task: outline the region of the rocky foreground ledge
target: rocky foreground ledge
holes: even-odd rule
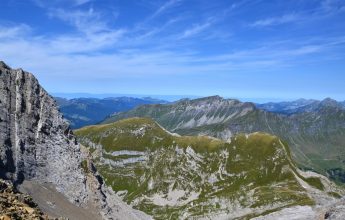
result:
[[[38,207],[38,206],[32,199],[29,195],[25,195],[20,193],[16,191],[12,184],[3,180],[0,180],[0,219],[4,220],[19,219],[25,219],[29,220],[34,219],[48,219],[48,216],[43,214]]]

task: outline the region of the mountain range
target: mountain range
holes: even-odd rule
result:
[[[167,103],[167,101],[155,99],[149,97],[143,98],[123,97],[105,98],[101,99],[95,98],[81,98],[67,99],[59,97],[54,97],[60,110],[63,115],[70,123],[72,129],[76,129],[85,126],[99,123],[105,118],[111,114],[118,112],[127,111],[132,109],[140,105],[146,104],[150,104]]]
[[[91,98],[102,99],[112,97],[116,98],[121,97],[130,97],[142,99],[145,99],[145,97],[151,97],[152,99],[165,100],[169,101],[170,102],[176,101],[185,98],[198,98],[201,96],[191,95],[170,95],[140,94],[128,94],[120,93],[122,94],[116,93],[102,93],[98,94],[92,93],[53,93],[51,94],[55,97],[59,97],[67,99],[86,98]]]
[[[338,102],[329,98],[327,98],[322,101],[309,99],[299,99],[295,101],[285,102],[272,102],[261,104],[256,104],[256,106],[260,109],[266,110],[266,111],[279,113],[288,115],[305,112],[311,112],[316,111],[321,103],[325,104],[327,103],[328,105],[345,109],[345,101],[343,102]]]
[[[282,104],[278,104],[279,107],[272,108],[272,103],[258,108],[254,103],[245,103],[232,99],[224,99],[218,96],[213,96],[191,100],[187,99],[169,104],[144,105],[129,111],[115,114],[104,121],[103,124],[114,122],[125,118],[138,117],[145,117],[152,118],[169,131],[183,135],[208,135],[228,141],[235,135],[241,133],[264,132],[272,134],[280,137],[288,143],[291,148],[293,158],[301,169],[310,169],[329,176],[334,180],[340,182],[345,182],[345,111],[342,105],[335,101],[330,99],[326,99],[322,101],[305,101],[291,112],[291,108],[286,106],[282,108]],[[272,110],[268,111],[259,108],[270,108]],[[293,102],[290,106],[296,106]],[[300,111],[301,107],[305,110]]]

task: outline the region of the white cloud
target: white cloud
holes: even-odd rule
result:
[[[285,15],[277,17],[272,17],[259,20],[256,21],[249,26],[256,27],[258,27],[271,26],[283,24],[289,23],[297,21],[301,19],[301,16],[300,16],[296,14],[285,14]]]
[[[78,6],[80,6],[90,2],[94,0],[48,0],[50,1],[44,0],[30,0],[38,6],[43,8],[47,8],[56,7],[60,5],[68,5],[73,7]]]
[[[161,6],[152,14],[150,18],[154,18],[158,16],[169,9],[175,6],[180,2],[182,1],[180,0],[169,0]]]
[[[102,19],[101,13],[95,12],[93,8],[89,8],[89,10],[68,10],[58,9],[50,10],[49,16],[53,18],[57,18],[71,25],[77,29],[79,33],[69,34],[65,34],[61,36],[56,37],[49,42],[54,50],[54,51],[67,52],[73,53],[76,52],[80,52],[91,51],[108,47],[113,46],[123,37],[127,30],[121,29],[116,29],[108,25],[107,22]]]
[[[209,17],[206,22],[202,23],[196,24],[189,28],[184,31],[181,36],[177,37],[180,39],[188,38],[198,34],[202,32],[211,26],[216,20],[214,17]]]
[[[212,24],[209,22],[204,23],[195,25],[189,29],[185,30],[180,38],[181,38],[181,39],[190,37],[194,35],[198,34],[209,27]]]
[[[162,75],[169,74],[199,74],[207,72],[222,72],[247,69],[273,68],[277,67],[282,68],[286,63],[293,64],[291,61],[297,57],[321,52],[329,47],[334,47],[344,43],[344,41],[335,41],[324,43],[296,46],[292,48],[283,47],[284,45],[260,48],[256,48],[229,53],[216,56],[201,56],[193,51],[188,53],[162,49],[154,51],[149,49],[143,50],[134,50],[128,49],[113,51],[106,53],[102,53],[97,50],[102,44],[95,44],[96,40],[85,43],[83,39],[78,40],[77,39],[67,35],[52,39],[46,38],[26,37],[18,35],[11,35],[17,39],[8,39],[0,41],[0,54],[11,64],[19,65],[43,76],[48,77],[59,76],[63,79],[67,77],[96,79],[103,78],[115,79],[123,74],[128,77],[137,75],[154,74]],[[95,53],[72,53],[75,52],[82,52],[87,50],[97,52]],[[18,51],[23,51],[23,53],[18,53]],[[106,42],[106,39],[100,42]]]
[[[27,25],[23,24],[18,24],[20,25],[14,26],[12,25],[0,26],[0,39],[9,38],[15,38],[21,36],[26,35],[31,32],[31,28]]]
[[[50,45],[52,50],[56,53],[71,53],[90,52],[110,48],[117,44],[124,34],[126,32],[123,30],[118,30],[116,31],[99,33],[97,34],[90,34],[86,36],[74,35],[64,35],[51,39],[47,39],[47,44]]]
[[[101,19],[101,14],[97,12],[95,12],[93,8],[89,8],[89,10],[67,10],[63,9],[59,8],[61,9],[54,9],[50,10],[48,15],[52,18],[57,18],[70,24],[74,26],[80,31],[86,33],[93,33],[103,31],[108,31],[109,29],[105,21]]]
[[[78,6],[81,5],[85,4],[92,1],[93,0],[74,0],[74,4]]]
[[[117,91],[117,81],[123,79],[127,82],[133,80],[162,77],[169,75],[176,77],[184,77],[188,75],[199,76],[213,74],[237,74],[243,71],[254,73],[258,71],[280,71],[293,65],[300,61],[305,63],[307,59],[299,59],[303,56],[308,58],[310,54],[320,54],[330,48],[339,48],[344,41],[333,39],[327,43],[327,39],[317,44],[303,44],[291,46],[284,43],[272,46],[268,45],[264,47],[231,52],[215,56],[215,55],[202,56],[195,51],[184,52],[167,49],[154,50],[148,49],[127,49],[110,51],[103,53],[95,49],[94,53],[70,53],[86,46],[81,44],[66,43],[66,45],[54,43],[56,39],[21,36],[12,39],[0,40],[0,60],[4,59],[12,67],[21,67],[34,73],[48,90],[56,92],[78,92],[82,91],[105,92],[112,92]],[[313,56],[313,62],[319,61]],[[92,90],[88,90],[88,86],[92,86]],[[76,82],[79,86],[73,86]],[[88,47],[93,46],[89,43]],[[65,35],[60,37],[69,37]]]

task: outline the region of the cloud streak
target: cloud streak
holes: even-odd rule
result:
[[[69,5],[73,7],[77,7],[93,1],[95,0],[48,0],[50,1],[42,0],[31,0],[33,3],[40,7],[45,8],[49,8],[64,5]]]
[[[68,23],[77,29],[79,33],[70,34],[66,34],[49,40],[48,44],[50,44],[54,50],[66,53],[84,52],[97,50],[105,48],[110,46],[114,46],[124,35],[127,31],[124,29],[115,29],[109,26],[106,21],[103,20],[101,13],[95,12],[93,8],[89,8],[88,10],[73,10],[53,9],[49,11],[49,16],[52,18],[56,18]]]
[[[93,8],[92,7],[87,10],[65,10],[60,8],[58,9],[50,9],[49,13],[47,14],[52,18],[57,18],[70,24],[77,28],[80,31],[87,34],[90,33],[94,33],[104,31],[109,31],[109,29],[105,21],[101,19],[101,17],[100,13],[95,12]]]
[[[180,35],[179,39],[183,39],[191,37],[198,34],[202,32],[211,26],[213,22],[210,20],[209,20],[204,23],[200,23],[195,25],[190,28],[185,30],[181,36]]]
[[[272,17],[258,20],[249,25],[253,27],[262,27],[279,25],[283,24],[292,23],[300,20],[301,18],[301,16],[296,14],[285,14],[285,15],[277,17]]]
[[[169,9],[174,7],[183,0],[168,0],[167,2],[162,5],[151,15],[150,19],[152,19],[162,14]]]
[[[12,38],[17,38],[22,36],[25,35],[29,34],[31,31],[31,27],[25,24],[18,24],[20,25],[12,26],[14,25],[8,26],[10,25],[4,26],[0,26],[0,39],[3,38],[3,39]]]

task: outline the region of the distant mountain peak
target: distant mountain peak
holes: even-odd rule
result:
[[[320,102],[320,105],[323,106],[337,107],[341,108],[342,107],[340,103],[339,103],[335,100],[328,97],[329,98],[326,98]]]
[[[223,100],[224,98],[218,95],[214,95],[214,96],[205,97],[212,100]]]
[[[194,99],[190,101],[194,101],[197,102],[200,101],[219,101],[224,100],[224,98],[218,95],[213,95],[215,96],[210,96]]]
[[[324,99],[323,98],[322,102],[327,103],[336,103],[337,101],[329,97],[328,97]]]

